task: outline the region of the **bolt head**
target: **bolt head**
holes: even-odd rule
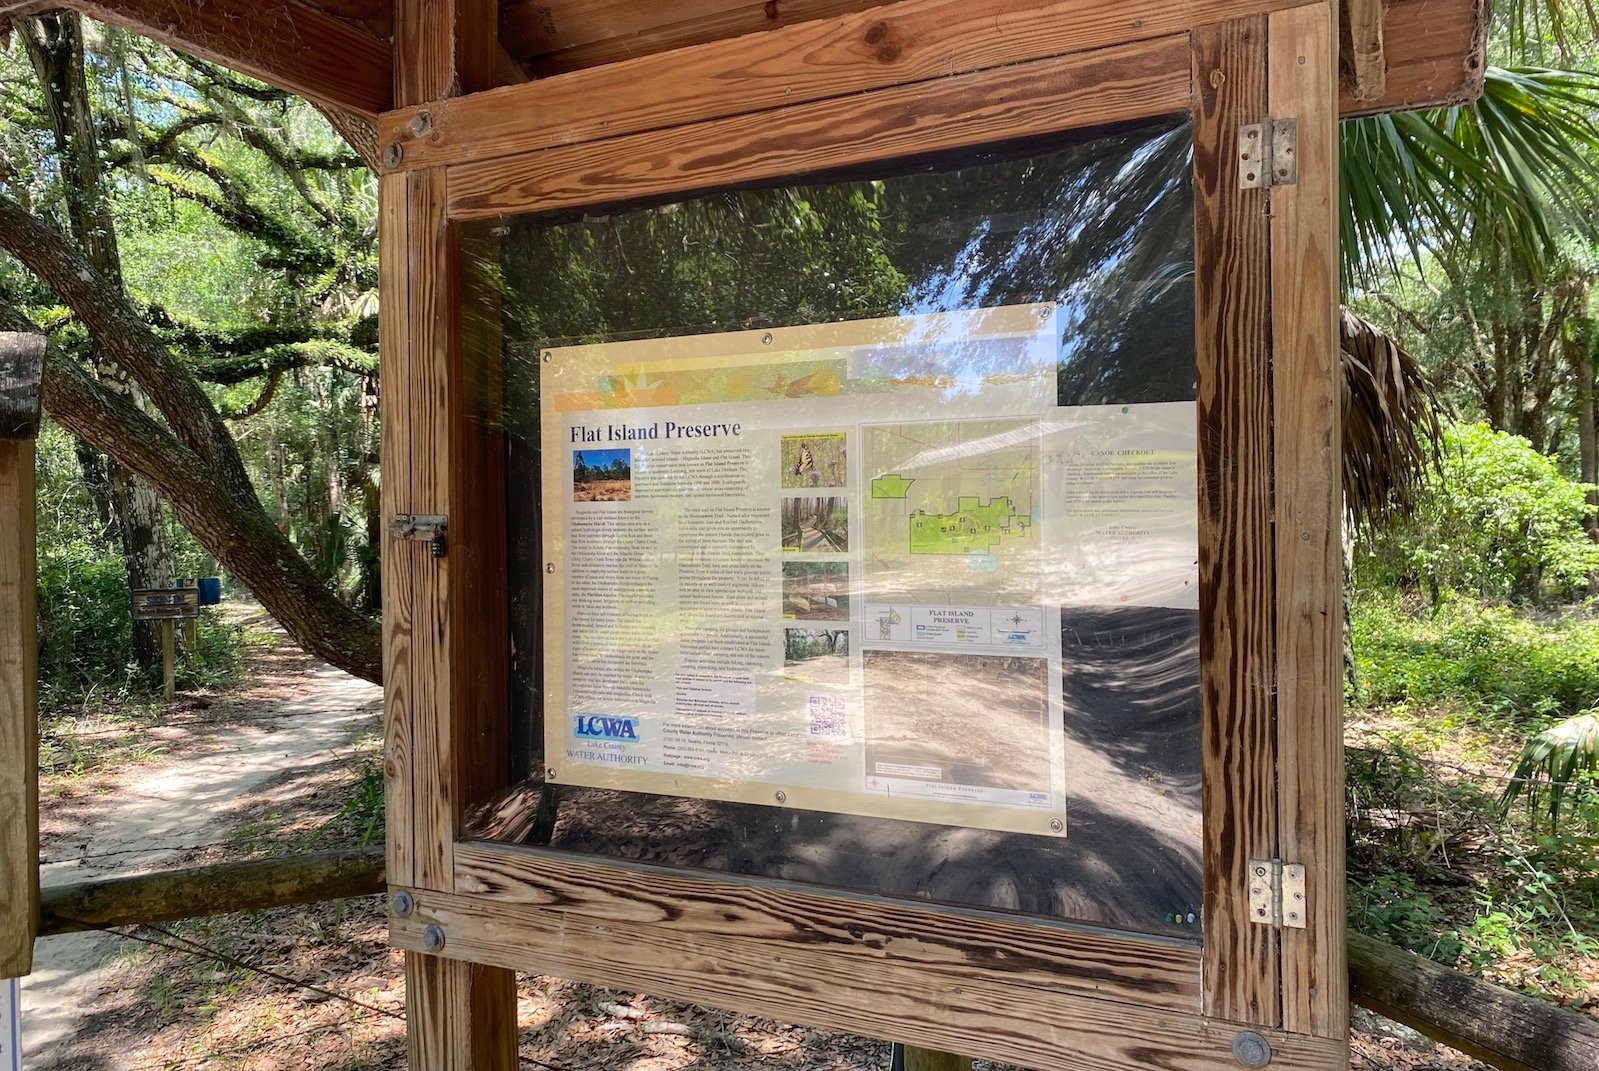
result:
[[[418,111],[410,120],[408,128],[412,136],[420,138],[431,132],[432,127],[431,114],[426,111]]]
[[[394,168],[399,166],[403,158],[403,148],[399,143],[393,142],[386,146],[383,152],[382,161],[385,167]]]
[[[1273,1054],[1270,1044],[1265,1037],[1255,1031],[1241,1031],[1234,1037],[1231,1050],[1236,1061],[1244,1067],[1254,1069],[1263,1068],[1271,1062]]]
[[[424,929],[423,936],[423,946],[428,952],[437,953],[445,947],[446,939],[445,932],[442,927],[436,924],[431,924]]]
[[[394,913],[402,917],[408,917],[414,912],[415,902],[411,892],[401,891],[395,894],[392,901]]]

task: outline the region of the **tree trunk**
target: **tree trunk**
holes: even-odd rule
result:
[[[1599,333],[1590,319],[1575,319],[1563,341],[1575,391],[1579,446],[1580,480],[1587,484],[1599,484],[1599,438],[1596,434],[1595,380],[1596,376],[1595,348],[1599,345]],[[1599,488],[1588,492],[1589,511],[1584,523],[1591,538],[1599,542]]]
[[[109,285],[122,290],[120,258],[113,221],[107,204],[97,138],[86,84],[80,17],[73,11],[27,18],[24,35],[27,50],[42,87],[60,162],[65,205],[72,232],[89,261]],[[159,500],[151,487],[120,465],[109,461],[104,468],[104,487],[119,536],[130,589],[172,586],[174,576],[172,539]],[[141,623],[133,626],[134,657],[147,674],[154,674],[162,664],[160,631],[155,623]],[[96,348],[92,358],[102,385],[124,395],[143,410],[147,406],[126,373]]]

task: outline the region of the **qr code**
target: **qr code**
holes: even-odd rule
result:
[[[841,697],[820,695],[811,695],[808,700],[809,710],[809,736],[816,739],[835,740],[848,740],[848,731],[845,702]]]

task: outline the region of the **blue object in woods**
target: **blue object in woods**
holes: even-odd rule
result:
[[[202,577],[198,579],[199,602],[200,606],[214,606],[220,604],[222,596],[222,586],[220,577]]]

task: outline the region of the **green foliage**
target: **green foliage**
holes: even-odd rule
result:
[[[1429,708],[1452,707],[1487,724],[1512,727],[1540,726],[1546,719],[1569,716],[1599,703],[1599,619],[1572,615],[1541,625],[1507,607],[1482,606],[1464,598],[1447,601],[1430,613],[1405,605],[1396,595],[1379,593],[1362,596],[1355,604],[1351,622],[1363,703],[1374,705],[1397,704]]]
[[[360,776],[335,819],[336,822],[355,831],[361,847],[383,841],[386,817],[384,789],[385,783],[381,763],[375,760],[368,760],[362,764]]]
[[[38,488],[38,635],[41,705],[46,713],[149,697],[161,683],[144,675],[133,658],[130,590],[120,549],[108,524],[99,517],[84,482],[72,440],[57,426],[47,421],[41,430],[36,465]],[[209,610],[198,620],[196,645],[181,644],[176,672],[178,687],[185,689],[209,688],[235,677],[250,638],[243,630],[223,623]],[[178,574],[185,576],[215,575],[215,564],[189,535],[181,533],[176,550]]]
[[[1435,598],[1442,593],[1465,593],[1484,598],[1536,600],[1577,594],[1599,570],[1599,546],[1589,539],[1584,528],[1587,486],[1563,476],[1553,459],[1538,453],[1522,438],[1495,431],[1483,424],[1446,425],[1439,477],[1421,497],[1414,516],[1377,531],[1362,547],[1359,563],[1364,581],[1428,590]]]
[[[1576,796],[1576,807],[1599,786],[1599,710],[1591,710],[1552,725],[1533,736],[1524,747],[1510,782],[1501,798],[1501,805],[1508,809],[1522,794],[1526,796],[1529,808],[1536,813],[1541,801],[1546,801],[1551,827],[1558,825],[1563,802]]]
[[[1347,770],[1350,887],[1347,907],[1352,928],[1502,984],[1557,998],[1577,997],[1588,991],[1584,962],[1599,954],[1599,807],[1588,808],[1568,822],[1559,835],[1539,835],[1506,818],[1498,803],[1495,779],[1472,774],[1456,764],[1428,760],[1391,739],[1380,749],[1350,749]]]
[[[1599,76],[1588,72],[1490,66],[1480,99],[1466,106],[1364,118],[1341,127],[1342,240],[1345,282],[1368,281],[1393,266],[1398,249],[1418,254],[1495,235],[1527,263],[1537,264],[1556,250],[1559,235],[1574,230],[1590,238],[1596,234],[1589,207],[1599,196],[1599,168],[1591,152],[1599,139],[1593,116],[1599,101]]]

